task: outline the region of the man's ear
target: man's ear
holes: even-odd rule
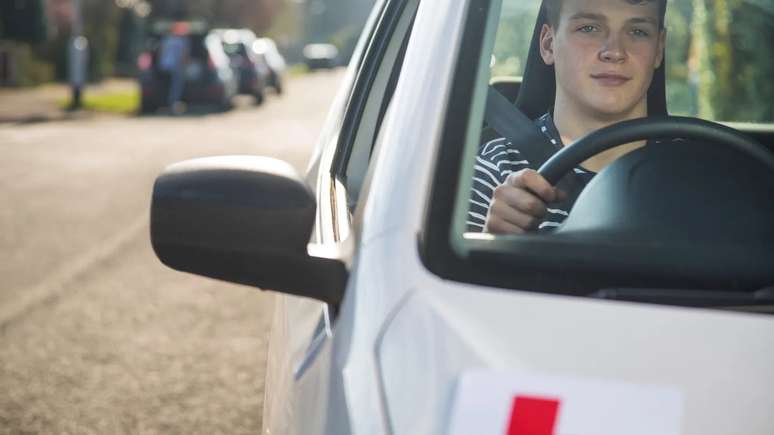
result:
[[[539,48],[540,46],[540,53],[543,60],[546,65],[553,65],[555,61],[554,50],[554,30],[551,26],[547,24],[543,24],[541,30]]]
[[[654,70],[659,68],[664,60],[667,31],[665,28],[660,31],[658,43],[657,53],[654,66]]]

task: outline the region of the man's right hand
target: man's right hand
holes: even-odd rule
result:
[[[539,223],[547,212],[546,204],[564,200],[568,196],[562,191],[552,186],[537,171],[530,169],[525,169],[509,175],[505,182],[494,190],[491,204],[487,214],[484,231],[496,234],[522,234],[536,230]]]

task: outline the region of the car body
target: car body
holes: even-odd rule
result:
[[[213,30],[222,40],[224,50],[230,59],[231,65],[239,77],[239,93],[253,96],[257,105],[264,101],[266,88],[272,83],[272,71],[265,57],[255,52],[253,46],[257,38],[253,31],[246,29],[217,29]]]
[[[513,238],[463,233],[471,175],[478,147],[495,41],[493,26],[501,15],[536,9],[539,2],[479,0],[384,0],[377,3],[360,40],[319,141],[305,179],[281,162],[248,156],[186,162],[170,167],[157,181],[152,210],[152,245],[163,262],[176,269],[282,292],[276,300],[269,351],[263,420],[265,434],[653,434],[717,435],[731,433],[762,435],[773,433],[774,327],[770,290],[737,295],[760,297],[762,302],[710,306],[659,299],[649,291],[641,301],[606,299],[591,290],[641,285],[648,280],[635,274],[619,277],[606,272],[616,267],[600,243],[571,262],[564,257],[538,264],[529,261],[533,246],[535,255],[553,243],[549,236]],[[774,129],[771,121],[734,125],[772,149]],[[672,274],[661,288],[666,294],[689,279]],[[644,253],[659,235],[655,233],[637,242]],[[772,284],[772,267],[762,271],[764,283]],[[636,262],[647,276],[648,257]],[[744,259],[756,260],[739,244]],[[756,259],[771,267],[771,256]],[[697,295],[688,290],[680,294],[689,299]],[[767,238],[764,248],[769,254],[773,246]],[[669,239],[655,244],[670,248]],[[607,246],[620,242],[608,237]]]
[[[172,35],[182,36],[188,39],[190,52],[184,65],[184,83],[181,101],[193,105],[197,104],[214,106],[225,110],[232,106],[232,101],[237,92],[238,78],[231,68],[229,59],[223,49],[221,39],[217,34],[210,32],[202,22],[156,22],[146,40],[146,49],[138,58],[139,73],[138,78],[141,90],[141,112],[148,113],[168,105],[168,96],[170,79],[169,74],[162,71],[159,65],[160,48],[163,39]]]
[[[336,46],[328,43],[311,43],[304,46],[302,53],[303,55],[304,61],[309,70],[324,69],[330,69],[336,67],[338,63],[338,58],[339,54]]]
[[[253,51],[259,56],[263,57],[269,68],[270,74],[268,85],[273,88],[277,94],[281,94],[283,91],[284,74],[287,67],[286,61],[279,51],[273,39],[266,37],[255,39],[252,45]]]

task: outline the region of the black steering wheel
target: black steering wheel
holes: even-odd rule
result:
[[[538,172],[553,186],[566,174],[582,162],[602,152],[620,145],[639,140],[681,138],[689,139],[728,146],[750,156],[764,164],[774,173],[774,155],[762,145],[734,129],[720,124],[695,118],[666,116],[668,117],[650,117],[622,122],[593,132],[559,151],[541,166]]]
[[[594,286],[597,279],[608,285],[637,288],[757,289],[774,283],[774,192],[774,155],[767,148],[733,129],[713,122],[681,117],[654,117],[623,122],[597,131],[560,150],[538,170],[553,185],[579,164],[599,153],[619,145],[645,139],[687,139],[650,145],[622,156],[594,177],[580,193],[562,225],[550,233],[493,241],[487,240],[481,251],[484,258],[492,252],[506,252],[508,264],[517,263],[528,270],[545,270],[546,265],[561,265],[562,271],[576,272]]]

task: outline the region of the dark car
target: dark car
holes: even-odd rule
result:
[[[224,50],[230,60],[231,66],[238,76],[238,93],[253,96],[256,104],[261,104],[265,98],[265,90],[269,83],[271,76],[271,71],[265,58],[253,51],[252,46],[257,37],[250,29],[217,29],[213,31],[221,38]]]
[[[174,23],[156,23],[146,42],[146,51],[141,54],[138,60],[139,78],[141,89],[141,113],[153,112],[162,107],[174,105],[176,101],[188,104],[200,104],[213,105],[221,109],[228,109],[232,107],[232,100],[237,92],[237,77],[230,67],[230,60],[224,51],[222,42],[217,33],[207,30],[203,24],[194,22],[178,22]],[[170,91],[174,83],[174,73],[164,64],[165,48],[172,45],[167,43],[173,38],[185,42],[180,59],[179,69],[182,85],[179,99],[170,96]]]

